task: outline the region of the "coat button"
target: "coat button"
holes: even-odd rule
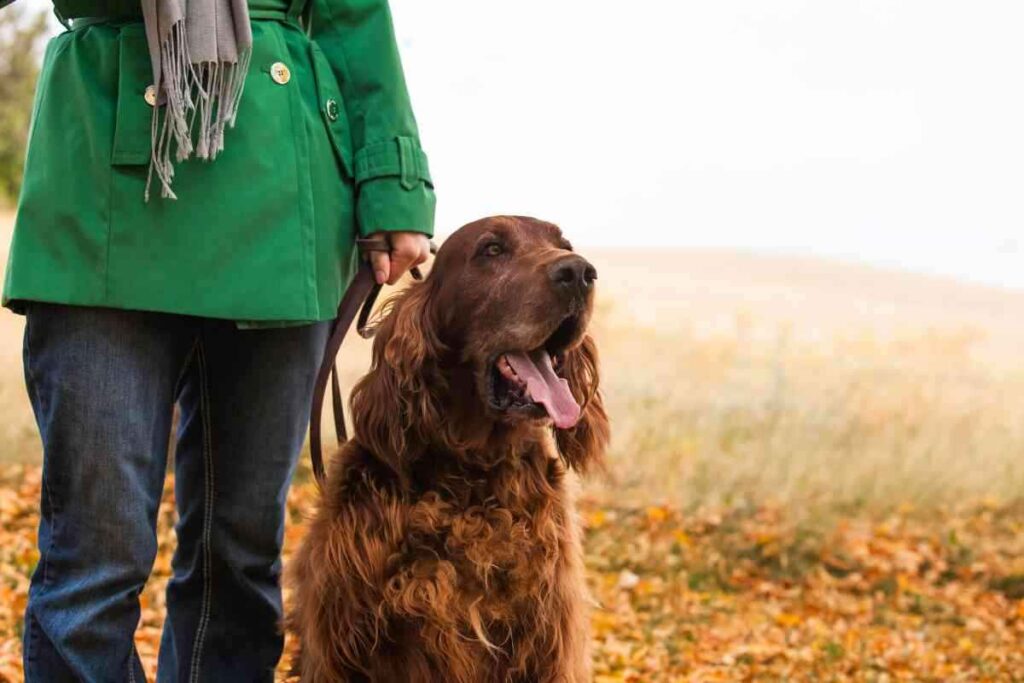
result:
[[[339,105],[335,99],[332,98],[327,100],[326,105],[326,112],[327,116],[330,121],[336,121],[339,116]]]
[[[145,88],[144,97],[145,101],[150,107],[155,106],[157,99],[156,89],[154,85],[150,85]]]
[[[272,79],[277,83],[281,85],[287,84],[290,80],[291,75],[290,70],[283,62],[276,62],[271,67],[270,71]]]

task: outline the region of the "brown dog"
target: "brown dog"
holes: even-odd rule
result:
[[[595,269],[572,249],[556,226],[530,218],[496,217],[466,225],[444,242],[429,277],[394,297],[374,341],[372,370],[356,385],[352,396],[355,436],[332,457],[327,485],[309,532],[287,574],[294,596],[286,626],[299,636],[302,648],[295,667],[304,682],[369,681],[375,683],[589,682],[587,601],[579,536],[566,469],[582,470],[600,460],[608,440],[608,423],[598,391],[598,368],[594,344],[586,332],[594,298]]]

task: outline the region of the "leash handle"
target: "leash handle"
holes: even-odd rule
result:
[[[338,443],[344,443],[348,437],[345,423],[343,401],[336,363],[338,352],[351,325],[358,313],[357,332],[362,338],[370,339],[376,330],[368,326],[369,317],[382,286],[376,283],[374,273],[368,257],[371,252],[377,251],[390,252],[392,247],[386,238],[360,238],[355,240],[361,256],[361,262],[356,274],[346,290],[340,302],[314,386],[310,416],[310,455],[313,474],[322,489],[326,482],[326,475],[323,457],[321,434],[321,418],[328,380],[331,379],[333,416]],[[412,268],[410,272],[414,279],[421,280],[422,275],[418,268]],[[432,240],[429,248],[432,254],[436,253],[437,247]]]

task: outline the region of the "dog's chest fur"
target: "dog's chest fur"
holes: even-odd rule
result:
[[[444,456],[419,458],[405,483],[358,444],[351,442],[336,455],[322,503],[288,572],[295,594],[288,625],[303,638],[301,668],[306,681],[365,680],[336,673],[362,670],[373,681],[451,681],[459,683],[586,681],[586,599],[579,534],[572,507],[573,483],[552,443],[532,441],[514,454],[494,459],[486,468]]]
[[[489,633],[476,634],[495,639],[492,626],[514,628],[520,618],[528,618],[558,580],[561,568],[575,551],[575,535],[566,531],[573,527],[565,467],[542,445],[537,445],[488,469],[469,474],[464,467],[449,472],[441,465],[428,480],[429,486],[410,499],[406,518],[406,541],[393,559],[394,586],[404,591],[437,591],[436,598],[452,607],[453,616]]]

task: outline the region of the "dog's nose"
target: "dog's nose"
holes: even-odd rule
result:
[[[556,286],[568,289],[588,290],[597,278],[597,272],[593,265],[581,256],[574,254],[558,260],[549,267],[548,272],[550,279]]]

